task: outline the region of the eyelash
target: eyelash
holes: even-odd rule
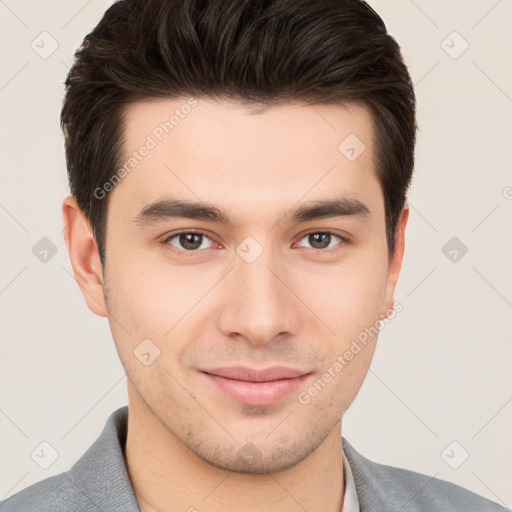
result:
[[[186,256],[193,256],[204,251],[199,249],[188,251],[184,250],[180,250],[175,247],[170,245],[169,241],[182,234],[194,234],[201,235],[209,239],[213,242],[216,243],[207,233],[199,230],[182,230],[174,233],[165,238],[162,243],[166,249],[171,251],[174,253],[182,254]],[[321,233],[322,234],[328,234],[333,235],[341,240],[341,243],[348,244],[349,242],[348,238],[342,236],[332,231],[324,230],[326,231],[316,230],[304,234],[297,240],[299,241],[308,235]],[[312,248],[310,249],[316,252],[326,252],[334,248],[324,249],[316,249]]]

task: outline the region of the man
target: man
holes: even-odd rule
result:
[[[458,486],[409,471],[376,464],[361,456],[340,434],[342,416],[358,393],[371,361],[379,327],[395,314],[394,292],[401,266],[408,213],[406,195],[413,169],[416,126],[414,91],[397,43],[386,32],[385,24],[367,4],[358,0],[210,0],[126,0],[113,5],[81,46],[69,75],[62,115],[71,193],[63,202],[64,234],[74,273],[89,308],[109,320],[116,348],[127,374],[129,405],[112,413],[100,437],[70,470],[29,487],[0,504],[0,511],[296,511],[322,512],[387,511],[498,511],[504,508]]]

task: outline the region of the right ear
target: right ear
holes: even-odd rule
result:
[[[63,233],[75,278],[80,288],[89,309],[96,314],[103,317],[108,317],[102,284],[104,277],[97,245],[88,220],[80,209],[74,196],[67,196],[62,203],[63,227]]]

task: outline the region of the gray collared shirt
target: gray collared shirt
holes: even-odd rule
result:
[[[124,453],[128,421],[128,407],[124,406],[113,412],[108,419],[99,437],[69,470],[33,484],[0,503],[0,512],[140,512],[128,474]],[[430,476],[373,462],[357,452],[346,439],[342,438],[345,485],[343,512],[504,512],[508,509],[459,486]]]

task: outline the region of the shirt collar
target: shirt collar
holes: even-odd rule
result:
[[[360,512],[360,507],[355,485],[355,483],[348,459],[347,459],[342,448],[343,465],[344,471],[344,496],[343,503],[342,512]]]

